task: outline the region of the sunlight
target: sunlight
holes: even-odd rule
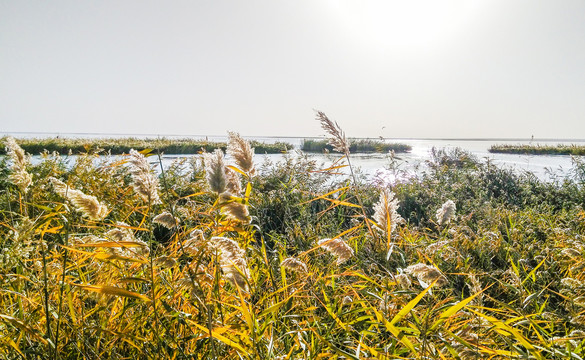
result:
[[[422,51],[440,46],[447,40],[464,30],[466,24],[473,20],[478,12],[479,1],[450,0],[441,2],[425,1],[329,1],[329,10],[333,12],[339,26],[344,32],[346,36],[365,49],[376,49],[384,51]]]

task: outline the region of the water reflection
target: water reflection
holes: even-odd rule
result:
[[[550,181],[551,177],[562,178],[568,175],[573,166],[571,156],[559,155],[535,155],[491,154],[488,150],[492,144],[529,144],[529,141],[450,140],[421,140],[411,139],[407,140],[392,141],[406,143],[412,146],[412,150],[408,153],[397,154],[394,158],[387,154],[351,154],[351,161],[354,168],[361,175],[374,182],[388,182],[403,181],[412,177],[427,169],[426,162],[431,159],[431,152],[433,148],[449,150],[459,148],[469,152],[481,161],[489,161],[499,166],[509,168],[519,172],[531,172],[541,180]],[[340,158],[339,154],[333,153],[329,154],[304,154],[309,158],[327,167]],[[283,159],[284,154],[257,154],[254,161],[259,165],[265,162],[275,163]],[[162,162],[165,169],[178,159],[197,158],[201,155],[162,155]],[[302,142],[302,138],[288,138],[284,141],[290,142],[298,148]],[[63,156],[69,167],[74,165],[76,156]],[[123,160],[122,156],[109,156],[112,162]],[[37,163],[42,160],[40,156],[33,156],[32,163]],[[285,156],[296,156],[301,153],[298,149]],[[348,176],[349,169],[343,168],[338,171]],[[151,162],[158,164],[158,156],[150,157]],[[282,141],[282,138],[262,138],[265,140]],[[556,144],[559,142],[539,142],[540,145]],[[104,156],[95,160],[97,164],[107,158]],[[570,142],[579,145],[585,145],[585,142]]]

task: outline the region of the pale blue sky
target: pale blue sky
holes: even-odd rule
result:
[[[134,0],[98,1],[64,1],[0,0],[0,131],[13,131],[223,135],[229,130],[248,136],[306,136],[323,134],[311,109],[321,109],[342,126],[348,136],[365,137],[485,138],[490,137],[585,138],[585,0],[523,0],[369,1],[365,0],[159,1]]]

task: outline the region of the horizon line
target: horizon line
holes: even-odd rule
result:
[[[45,135],[60,136],[67,137],[67,135],[82,136],[117,136],[140,137],[176,137],[189,138],[224,137],[228,135],[216,135],[210,134],[206,135],[196,134],[176,134],[132,133],[104,133],[82,132],[46,132],[24,131],[0,131],[3,137],[12,134]],[[566,142],[570,141],[585,142],[585,139],[571,138],[536,138],[532,137],[528,138],[514,137],[507,138],[503,137],[488,137],[484,138],[478,137],[447,137],[443,138],[439,137],[434,138],[430,137],[388,137],[375,136],[371,137],[348,137],[348,139],[373,139],[396,140],[435,140],[458,141],[559,141]],[[302,136],[280,135],[248,135],[243,138],[290,138],[303,139],[322,138],[326,137],[325,135],[315,136]]]

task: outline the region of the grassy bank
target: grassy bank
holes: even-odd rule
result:
[[[410,151],[413,148],[409,145],[398,143],[386,143],[382,141],[369,139],[350,139],[350,151],[353,153],[387,153],[391,151],[398,153],[402,153]],[[327,140],[304,139],[301,146],[301,149],[306,152],[322,152],[326,151],[331,152],[333,151],[333,146],[329,145]]]
[[[158,150],[167,154],[195,154],[202,151],[211,152],[216,149],[226,150],[226,143],[220,142],[211,142],[202,140],[158,138],[154,139],[124,138],[84,139],[70,138],[44,138],[40,139],[17,139],[17,143],[27,152],[37,155],[45,151],[51,152],[55,151],[64,154],[71,152],[74,154],[89,153],[97,153],[128,154],[131,149],[135,149],[139,151],[146,149]],[[280,142],[269,144],[253,141],[252,144],[257,154],[272,153],[281,153],[294,148],[291,144]],[[5,154],[4,145],[0,149],[0,154]]]
[[[245,147],[235,143],[230,150],[235,163],[225,164],[222,151],[207,155],[204,161],[179,159],[156,178],[149,165],[156,166],[159,159],[133,154],[123,162],[91,154],[79,156],[72,167],[59,156],[47,156],[33,166],[15,149],[0,165],[0,358],[55,359],[140,358],[345,359],[581,359],[585,352],[585,164],[577,159],[567,181],[544,183],[529,174],[518,174],[481,161],[462,151],[435,150],[424,174],[386,188],[319,171],[323,166],[306,156],[286,154],[278,163],[251,164]]]
[[[543,145],[507,145],[498,144],[490,146],[489,152],[494,153],[524,154],[539,155],[585,155],[585,146],[580,146],[572,144],[568,145],[558,144],[557,146]]]

